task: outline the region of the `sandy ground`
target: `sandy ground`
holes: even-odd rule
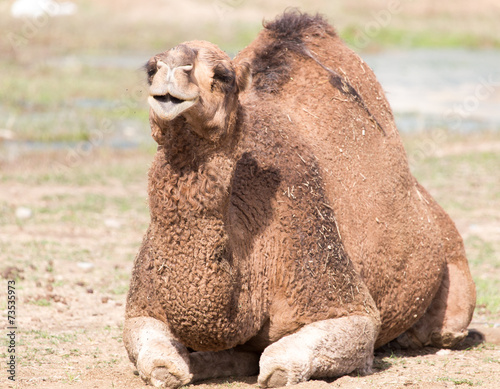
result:
[[[2,327],[7,321],[5,308],[7,280],[17,278],[16,288],[17,364],[15,385],[5,380],[5,369],[1,372],[2,387],[23,388],[141,388],[145,386],[129,362],[121,340],[126,294],[133,259],[148,221],[146,205],[146,170],[152,155],[142,152],[96,154],[81,160],[77,170],[71,169],[54,176],[52,161],[59,156],[34,156],[2,165],[3,178],[0,182],[1,225],[0,229],[1,281],[0,301]],[[497,388],[500,375],[500,330],[484,323],[500,321],[490,315],[476,315],[472,327],[478,328],[459,350],[439,350],[431,348],[414,351],[387,349],[376,351],[374,374],[364,377],[347,376],[331,381],[312,381],[298,386],[306,388],[334,387],[351,388],[405,387],[422,388],[444,388],[458,385]],[[256,376],[207,381],[193,386],[205,389],[231,387],[256,388]],[[482,149],[482,145],[462,143],[441,151],[454,155]],[[15,217],[20,207],[28,205],[33,214],[26,219]],[[102,176],[110,176],[108,185],[101,183]],[[0,357],[6,357],[4,344],[0,352]],[[3,330],[2,344],[7,343]]]

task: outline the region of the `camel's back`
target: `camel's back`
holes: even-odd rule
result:
[[[260,127],[281,136],[285,147],[307,150],[317,162],[317,170],[327,199],[337,221],[340,235],[347,252],[365,281],[382,314],[382,331],[378,344],[384,343],[415,323],[424,314],[427,304],[420,301],[431,301],[438,287],[444,267],[446,253],[443,249],[443,233],[456,234],[452,223],[431,198],[421,193],[417,183],[410,172],[404,149],[394,123],[390,107],[371,69],[353,52],[344,45],[328,25],[321,20],[311,21],[301,33],[296,29],[286,44],[286,26],[277,26],[278,31],[264,30],[256,41],[239,55],[237,59],[250,61],[254,69],[254,89],[242,99],[251,112],[258,105],[261,117],[267,111],[268,123],[259,123]],[[298,168],[290,163],[289,167],[292,171]],[[271,65],[266,67],[262,65],[266,60]]]

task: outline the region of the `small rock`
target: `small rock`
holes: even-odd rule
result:
[[[54,264],[53,260],[49,260],[47,265],[45,269],[47,272],[52,273],[54,270]]]
[[[10,10],[13,17],[18,18],[27,18],[36,19],[49,16],[53,17],[56,16],[71,15],[77,12],[77,5],[70,1],[60,2],[56,2],[53,0],[16,0],[12,5]]]
[[[78,286],[83,287],[85,286],[85,282],[81,281],[79,281],[75,284]]]
[[[451,351],[447,349],[443,349],[436,352],[436,355],[443,356],[449,355],[451,352]]]
[[[8,267],[4,269],[1,273],[2,278],[9,280],[13,280],[17,278],[23,280],[24,278],[21,273],[25,271],[24,270],[20,268],[13,266],[8,266]]]
[[[79,268],[85,271],[90,271],[94,268],[94,264],[87,262],[78,262],[77,265]]]
[[[87,288],[87,293],[92,294],[94,293],[94,290],[91,288]]]
[[[137,137],[140,132],[138,129],[130,126],[128,126],[123,130],[123,134],[124,136],[129,138],[133,138]]]
[[[101,302],[105,304],[108,303],[109,299],[109,298],[110,297],[102,297],[101,301],[103,301]]]
[[[479,226],[476,224],[470,224],[469,227],[469,232],[472,233],[476,233],[480,231],[480,226]]]
[[[26,207],[18,207],[17,209],[16,207],[15,214],[16,218],[22,220],[26,220],[32,217],[32,213],[33,214],[31,209]]]
[[[122,224],[122,222],[116,219],[112,218],[108,218],[104,220],[104,222],[105,226],[109,228],[117,229],[121,228]]]
[[[15,135],[13,131],[8,129],[0,129],[0,139],[10,140],[14,139]]]
[[[48,300],[51,300],[57,303],[61,303],[65,305],[67,305],[67,301],[66,300],[63,296],[52,294],[48,294],[47,297]]]

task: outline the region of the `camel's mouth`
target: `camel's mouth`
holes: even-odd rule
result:
[[[187,101],[175,97],[169,94],[167,94],[163,96],[154,96],[154,99],[161,103],[166,103],[170,102],[173,104],[179,104],[185,101]]]
[[[148,102],[155,113],[161,118],[168,121],[172,120],[190,108],[196,103],[198,99],[197,97],[193,99],[189,100],[183,100],[176,97],[168,93],[164,95],[149,95]]]

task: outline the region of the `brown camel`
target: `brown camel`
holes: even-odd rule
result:
[[[135,262],[126,309],[124,343],[142,378],[158,387],[174,387],[216,376],[259,374],[258,383],[265,387],[289,385],[313,378],[342,376],[356,370],[362,375],[370,372],[374,349],[394,339],[404,346],[452,347],[465,337],[475,304],[475,288],[470,275],[462,241],[452,221],[410,173],[406,157],[389,105],[371,69],[353,52],[347,48],[323,18],[289,12],[267,24],[255,41],[232,60],[211,42],[190,41],[151,58],[147,65],[150,88],[150,124],[158,149],[149,173],[148,187],[151,222]]]

